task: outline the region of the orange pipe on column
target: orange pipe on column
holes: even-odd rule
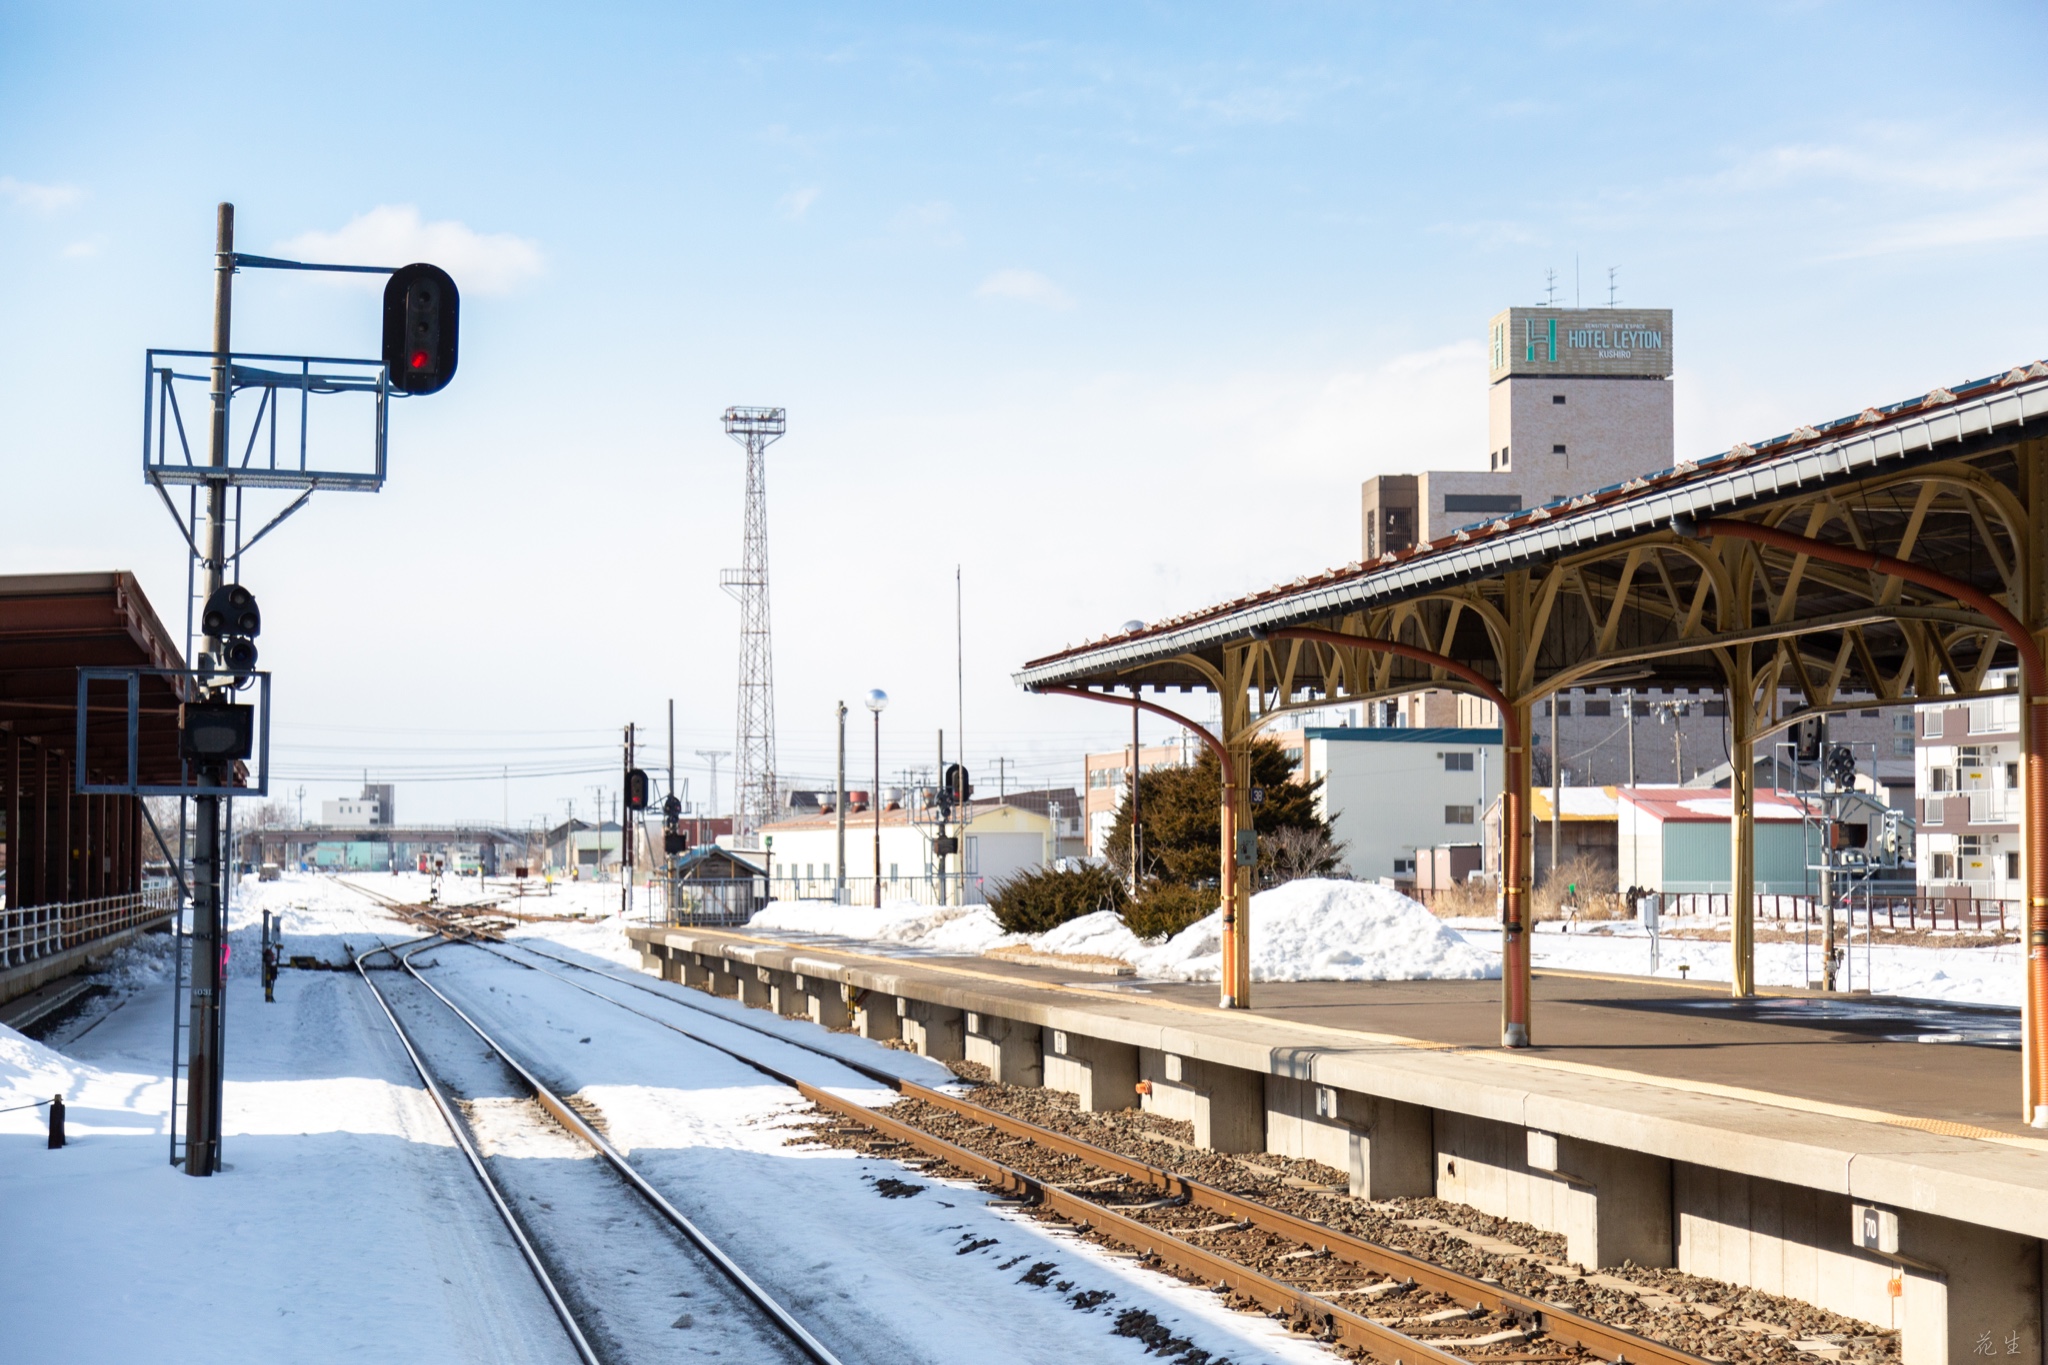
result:
[[[1743,539],[1849,567],[1897,577],[1952,598],[1980,612],[2011,639],[2022,661],[2022,704],[2027,730],[2025,792],[2027,1019],[2028,1028],[2026,1101],[2033,1110],[2023,1116],[2036,1127],[2048,1127],[2048,671],[2037,643],[2020,619],[1988,593],[1937,571],[1885,555],[1813,539],[1774,527],[1720,518],[1688,525],[1674,521],[1674,528],[1682,534]]]
[[[1524,810],[1528,781],[1528,757],[1514,712],[1502,690],[1478,671],[1458,661],[1417,646],[1308,627],[1288,627],[1262,632],[1266,639],[1295,639],[1394,655],[1441,668],[1466,682],[1495,705],[1501,714],[1506,759],[1503,776],[1503,940],[1504,1046],[1527,1047],[1530,1039],[1529,952],[1527,908],[1519,874],[1524,858]]]

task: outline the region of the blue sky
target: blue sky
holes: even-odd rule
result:
[[[133,567],[168,616],[182,594],[181,542],[137,472],[143,348],[205,345],[213,203],[234,200],[244,250],[370,259],[433,254],[465,287],[462,374],[442,396],[398,405],[384,493],[322,496],[249,558],[279,692],[280,771],[318,800],[350,766],[418,778],[417,763],[600,766],[609,729],[631,718],[659,733],[673,695],[694,798],[707,795],[696,748],[730,748],[737,613],[715,581],[738,557],[741,459],[716,422],[729,403],[786,405],[791,434],[769,457],[782,768],[829,775],[832,702],[887,687],[884,768],[929,762],[937,726],[953,727],[952,568],[965,566],[968,759],[1072,783],[1083,746],[1117,743],[1116,715],[1016,693],[1010,670],[1063,644],[1355,557],[1359,479],[1418,467],[1484,467],[1484,323],[1499,307],[1541,300],[1546,268],[1595,304],[1614,265],[1623,303],[1673,308],[1679,450],[1696,454],[2041,356],[2048,171],[2040,6],[1737,5],[416,7],[10,5],[0,11],[0,375],[11,522],[0,570]],[[249,271],[237,279],[237,347],[344,355],[375,350],[372,288]],[[603,776],[406,785],[400,815],[556,817]]]

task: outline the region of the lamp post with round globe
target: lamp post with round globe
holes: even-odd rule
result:
[[[879,688],[868,691],[864,702],[874,717],[874,774],[871,807],[873,814],[874,844],[874,907],[880,909],[882,902],[882,879],[881,840],[882,806],[880,782],[879,735],[880,716],[888,703],[888,695]]]

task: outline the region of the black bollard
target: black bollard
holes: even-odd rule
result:
[[[61,1094],[53,1097],[50,1106],[48,1138],[48,1149],[58,1149],[66,1146],[65,1131],[65,1106]]]

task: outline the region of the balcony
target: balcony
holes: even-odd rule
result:
[[[1970,810],[1969,822],[1973,825],[1996,824],[2018,824],[2020,817],[2019,791],[2009,789],[1999,790],[1995,789],[1962,793],[1968,797]]]

